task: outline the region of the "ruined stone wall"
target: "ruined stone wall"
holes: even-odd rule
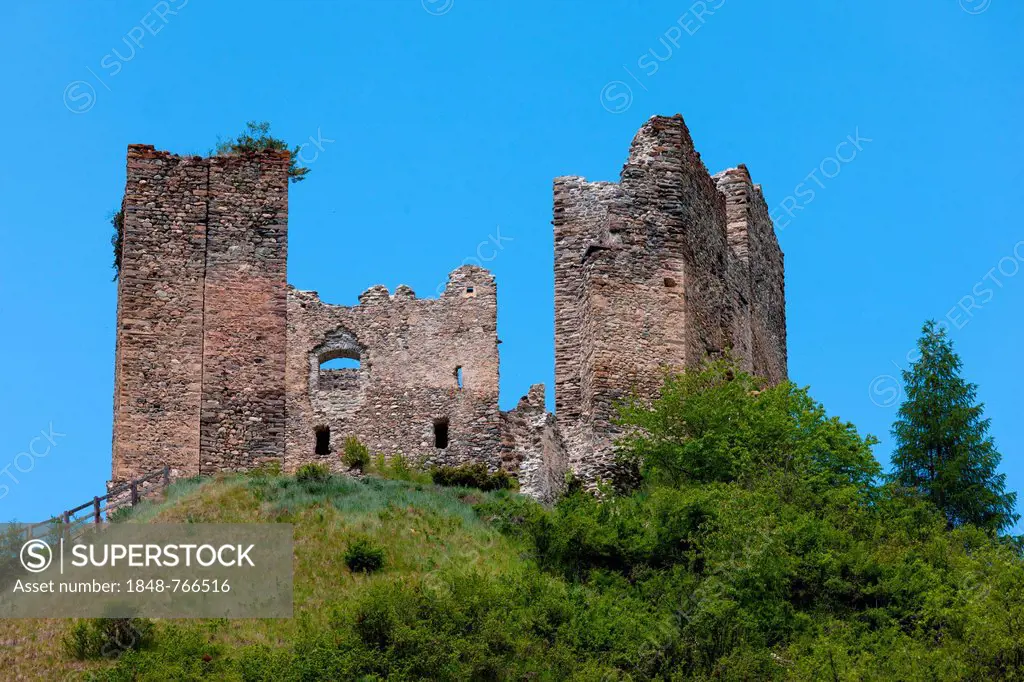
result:
[[[501,413],[503,450],[510,456],[503,466],[518,478],[520,492],[543,502],[554,502],[564,488],[569,467],[568,454],[553,414],[547,412],[545,406],[545,388],[543,384],[534,384],[513,410]]]
[[[128,148],[126,192],[123,202],[124,220],[117,310],[112,480],[118,481],[135,477],[165,463],[185,475],[199,474],[199,432],[203,329],[203,297],[209,168],[204,159],[180,158],[145,145],[133,145]]]
[[[603,182],[589,183],[579,177],[563,177],[554,180],[554,250],[555,286],[554,295],[555,317],[555,412],[558,428],[569,452],[578,454],[592,449],[595,436],[591,415],[593,392],[590,388],[592,381],[593,328],[588,310],[584,304],[584,289],[588,281],[584,277],[584,263],[602,249],[610,248],[610,244],[602,244],[600,231],[604,225],[610,204],[622,195],[618,184]]]
[[[575,176],[555,180],[556,419],[567,448],[570,468],[590,484],[616,477],[613,455],[615,404],[633,394],[648,399],[656,395],[666,368],[679,370],[731,351],[742,365],[777,382],[785,377],[785,312],[781,286],[782,257],[759,190],[755,191],[745,170],[712,179],[695,149],[681,116],[651,118],[634,137],[619,183],[589,183]]]
[[[233,156],[210,159],[210,200],[207,236],[203,353],[203,385],[200,446],[202,472],[245,470],[258,463],[283,459],[285,439],[285,361],[287,302],[287,191],[289,158],[287,154],[266,154],[257,159]]]
[[[315,292],[291,290],[288,303],[287,416],[287,471],[317,460],[338,469],[345,436],[356,436],[374,453],[406,456],[427,465],[483,461],[496,469],[509,454],[503,452],[498,404],[497,294],[493,275],[481,268],[467,265],[451,273],[445,291],[438,299],[418,299],[410,288],[400,285],[392,296],[384,286],[373,287],[360,296],[360,305],[350,307],[324,304]],[[320,370],[320,364],[338,358],[358,359],[360,369]],[[316,454],[316,431],[330,429],[330,452]],[[447,423],[447,446],[437,447],[435,426]],[[457,382],[461,367],[462,386]]]
[[[710,177],[680,116],[651,118],[635,136],[618,183],[563,177],[554,181],[555,416],[544,411],[544,386],[536,384],[513,411],[498,409],[497,289],[491,273],[470,265],[454,271],[439,299],[418,299],[409,287],[368,289],[355,307],[325,304],[315,292],[294,290],[286,285],[288,153],[278,152],[211,158],[179,157],[141,145],[129,146],[121,275],[118,292],[112,480],[125,480],[169,463],[175,477],[245,469],[276,460],[289,472],[308,462],[323,462],[339,470],[345,436],[356,436],[374,453],[406,456],[424,465],[480,462],[518,475],[523,491],[544,500],[554,499],[571,470],[589,485],[618,477],[612,456],[616,403],[634,394],[646,400],[657,395],[666,369],[679,370],[731,351],[741,366],[776,383],[787,378],[783,259],[761,190],[743,165]],[[340,357],[358,361],[358,369],[321,366]]]
[[[177,477],[247,467],[253,457],[283,457],[286,221],[288,153],[274,152],[234,157],[179,157],[146,145],[130,145],[128,152],[121,267],[119,279],[116,342],[112,481],[126,480],[168,463]]]
[[[784,271],[783,255],[778,243],[761,187],[752,183],[748,169],[742,164],[737,168],[725,170],[714,177],[727,201],[728,222],[727,227],[732,254],[730,268],[736,283],[737,321],[741,323],[734,333],[733,351],[745,368],[777,384],[787,378],[787,347],[785,317]]]
[[[766,201],[759,185],[754,185],[752,189],[751,255],[751,284],[753,291],[751,319],[752,323],[752,354],[755,373],[766,378],[772,383],[779,383],[788,379],[788,356],[785,297],[784,256],[776,237]]]

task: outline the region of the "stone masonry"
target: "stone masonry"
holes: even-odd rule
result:
[[[557,178],[554,183],[556,423],[567,447],[569,468],[587,483],[615,478],[613,451],[615,404],[633,395],[648,399],[656,395],[666,368],[682,370],[730,351],[741,366],[776,383],[785,379],[787,367],[783,260],[760,188],[753,185],[744,165],[711,177],[699,157],[682,116],[650,118],[635,136],[619,183],[591,182],[575,176]]]
[[[385,287],[375,286],[362,294],[356,307],[325,305],[314,292],[291,290],[289,295],[287,369],[287,446],[289,468],[311,461],[338,462],[344,436],[356,436],[374,452],[403,455],[430,464],[454,465],[480,460],[495,468],[502,465],[498,381],[497,293],[493,276],[482,268],[467,266],[452,272],[445,291],[438,299],[418,299],[410,288],[400,285],[392,296]],[[322,369],[320,365],[338,357],[359,360],[359,369]],[[322,441],[319,454],[315,446],[318,432]]]
[[[655,397],[665,368],[680,370],[729,351],[742,366],[774,382],[785,381],[787,368],[783,260],[762,193],[743,165],[709,176],[680,116],[651,118],[635,137],[618,184],[565,176],[554,181],[555,287],[555,415],[546,412],[543,385],[534,385],[513,411],[498,409],[497,289],[492,274],[471,265],[451,272],[445,291],[437,299],[419,299],[409,287],[371,287],[354,307],[323,303],[316,292],[295,290],[286,283],[288,152],[184,158],[143,145],[129,146],[117,319],[112,482],[125,481],[168,463],[175,477],[243,470],[273,461],[289,472],[308,462],[323,462],[338,470],[345,437],[356,436],[375,453],[400,454],[424,465],[482,462],[518,476],[523,491],[545,501],[556,498],[569,470],[589,484],[614,478],[615,403],[631,395]],[[345,357],[354,367],[334,368],[326,363]]]
[[[285,435],[286,260],[287,252],[287,153],[269,152],[249,156],[179,157],[139,144],[128,148],[121,268],[118,289],[112,480],[125,480],[166,464],[179,476],[247,468],[266,460],[283,458]]]

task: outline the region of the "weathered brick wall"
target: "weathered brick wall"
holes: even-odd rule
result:
[[[130,145],[128,153],[122,260],[118,289],[112,481],[126,480],[168,463],[176,477],[246,467],[252,461],[284,454],[284,363],[286,292],[287,153],[274,152],[232,157],[179,157],[146,145]]]
[[[754,372],[775,384],[788,379],[788,355],[785,298],[784,256],[776,237],[766,201],[759,185],[754,185],[752,189],[751,256],[751,277],[753,293],[751,318],[752,322],[752,351]]]
[[[202,405],[200,451],[202,473],[244,469],[268,460],[283,461],[285,438],[285,359],[287,311],[287,204],[289,155],[285,153],[266,153],[255,156],[231,156],[210,158],[210,202],[207,238]]]
[[[198,456],[203,334],[203,297],[207,211],[208,165],[204,159],[178,157],[143,144],[128,147],[122,256],[118,288],[116,344],[112,479],[116,481],[132,478],[166,463],[182,475],[199,474]]]
[[[687,126],[679,116],[650,118],[634,138],[619,183],[589,183],[575,176],[555,180],[556,419],[568,450],[569,466],[589,483],[616,475],[611,453],[616,431],[613,421],[616,403],[634,393],[647,399],[657,394],[666,367],[679,370],[730,350],[742,365],[775,381],[785,379],[785,315],[782,288],[782,257],[759,189],[754,189],[744,168],[712,178],[695,150]]]
[[[749,228],[751,220],[749,177],[745,167],[724,170],[713,177],[726,200],[726,233],[730,250],[727,272],[727,284],[733,304],[733,318],[729,332],[734,358],[745,371],[754,371],[753,354],[752,306],[753,294],[750,273],[750,239]]]
[[[392,296],[385,287],[376,286],[363,293],[356,307],[323,304],[315,292],[291,290],[288,303],[287,416],[287,470],[293,470],[306,462],[321,461],[338,468],[345,437],[355,435],[374,453],[401,454],[427,464],[455,464],[482,460],[494,468],[503,464],[500,414],[498,407],[497,293],[493,276],[481,267],[465,266],[451,273],[444,293],[437,299],[418,299],[410,288],[400,285]],[[342,357],[359,359],[360,368],[320,371],[321,362]],[[324,426],[330,429],[331,452],[321,455],[315,453],[316,431]],[[443,448],[435,447],[435,424],[443,420],[448,424],[448,445]],[[462,388],[458,386],[457,369],[462,370]]]

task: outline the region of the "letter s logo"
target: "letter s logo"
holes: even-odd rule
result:
[[[39,573],[47,569],[52,562],[52,551],[49,545],[45,541],[38,539],[33,539],[25,543],[22,548],[20,554],[20,559],[23,566],[27,571],[34,573]]]

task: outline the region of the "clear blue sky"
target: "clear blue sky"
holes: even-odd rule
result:
[[[682,113],[711,172],[746,162],[774,209],[786,258],[790,372],[832,412],[883,438],[876,454],[888,462],[894,377],[927,317],[950,318],[967,377],[979,384],[1013,490],[1024,490],[1024,359],[1024,243],[1021,217],[1024,6],[1013,0],[908,0],[898,3],[772,3],[737,0],[608,2],[451,0],[236,2],[126,0],[118,3],[5,3],[0,11],[0,40],[5,100],[0,119],[8,143],[0,166],[1,288],[0,486],[2,519],[35,520],[101,493],[110,469],[115,300],[108,218],[123,194],[126,145],[143,142],[180,153],[204,153],[252,119],[269,119],[276,134],[294,143],[322,138],[322,150],[307,146],[309,180],[291,188],[289,281],[338,304],[351,304],[371,284],[410,284],[419,295],[433,295],[450,270],[479,254],[499,278],[502,406],[509,407],[536,381],[553,383],[551,180],[564,174],[616,180],[634,132],[649,115]],[[17,457],[31,447],[44,454],[51,423],[57,434],[46,457]]]

